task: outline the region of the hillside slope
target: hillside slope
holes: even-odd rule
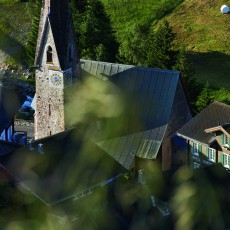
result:
[[[177,34],[178,44],[184,44],[189,52],[196,71],[195,77],[199,79],[203,82],[209,81],[210,85],[217,88],[223,87],[230,90],[230,22],[230,14],[225,15],[221,14],[220,9],[221,5],[226,4],[230,6],[230,0],[138,0],[101,0],[105,7],[107,14],[110,15],[112,25],[117,37],[118,41],[129,37],[135,26],[135,22],[141,25],[151,24],[154,28],[165,19],[169,21],[174,30]],[[4,62],[8,64],[16,63],[23,64],[25,60],[25,52],[24,45],[26,44],[27,34],[31,24],[31,19],[26,9],[26,3],[4,4],[0,2],[0,64]]]
[[[230,90],[230,22],[230,14],[225,15],[220,12],[220,7],[224,4],[230,5],[230,1],[216,0],[185,0],[182,4],[175,9],[171,14],[165,17],[170,23],[177,35],[179,42],[184,44],[190,53],[191,60],[194,64],[196,71],[196,77],[204,82],[208,81],[210,85],[218,88],[223,87]]]
[[[26,9],[26,3],[5,4],[0,2],[0,9],[1,7],[0,14],[0,64],[4,63],[9,64],[24,64],[25,60],[25,51],[24,46],[26,43],[27,36],[31,23],[31,19]]]
[[[152,24],[153,30],[166,18],[177,34],[178,44],[184,44],[189,53],[195,68],[195,77],[204,82],[209,81],[210,86],[218,88],[223,87],[230,90],[230,36],[230,14],[224,15],[220,12],[220,8],[224,4],[230,5],[230,0],[158,0],[160,1],[152,0],[100,0],[104,3],[106,11],[110,16],[112,25],[115,31],[118,41],[125,40],[129,33],[131,34],[136,23],[140,25]]]

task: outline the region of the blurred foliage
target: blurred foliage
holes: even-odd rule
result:
[[[124,108],[124,98],[121,92],[115,85],[108,81],[103,81],[99,79],[92,77],[85,77],[83,81],[67,93],[66,100],[66,119],[67,127],[75,126],[81,124],[86,124],[90,125],[94,122],[101,121],[103,127],[103,131],[105,135],[118,132],[125,123],[121,122],[115,126],[110,126],[110,123],[104,124],[103,120],[108,119],[112,119],[118,116],[123,112]],[[79,103],[75,103],[77,100]]]
[[[207,229],[211,229],[215,230],[220,229],[224,229],[227,227],[224,222],[227,222],[223,218],[224,213],[222,212],[226,210],[221,210],[221,200],[225,200],[225,198],[221,196],[219,192],[225,188],[223,187],[214,187],[211,181],[216,180],[207,176],[205,169],[197,172],[191,169],[184,167],[179,170],[176,174],[174,180],[175,178],[176,185],[174,193],[171,200],[171,205],[173,209],[176,220],[175,229],[179,230],[184,229],[201,229],[199,230]],[[222,177],[221,172],[215,172],[218,174],[213,174],[213,178],[214,177],[219,174],[220,178]]]
[[[4,209],[1,214],[4,218],[2,226],[6,229],[13,230],[42,229],[66,229],[70,230],[81,229],[108,229],[112,230],[133,229],[175,229],[179,230],[190,229],[224,229],[228,227],[225,222],[228,215],[224,214],[221,206],[228,198],[222,190],[225,186],[213,186],[205,171],[195,171],[182,166],[174,175],[172,172],[162,173],[162,169],[156,161],[136,159],[138,163],[138,168],[143,168],[145,183],[139,185],[135,179],[121,177],[109,185],[100,187],[92,193],[78,200],[70,199],[54,206],[47,207],[36,197],[20,188],[23,196],[18,200],[10,199],[10,210]],[[71,91],[69,92],[70,98],[66,97],[69,125],[78,125],[77,130],[83,127],[86,132],[85,136],[80,136],[80,140],[84,140],[97,129],[89,125],[99,118],[112,119],[124,112],[124,98],[119,89],[110,82],[88,76]],[[97,161],[97,155],[84,141],[80,142],[81,151],[76,154],[76,149],[68,141],[60,145],[61,139],[57,139],[56,145],[52,145],[52,156],[43,155],[32,158],[34,152],[29,152],[29,157],[25,155],[25,148],[18,154],[15,163],[28,171],[32,177],[39,180],[41,176],[50,176],[50,167],[58,166],[60,159],[53,159],[58,151],[64,151],[63,146],[68,146],[72,154],[81,155],[76,160],[71,162],[65,170],[58,168],[57,178],[53,181],[64,187],[63,191],[76,183],[76,177],[79,181],[77,187],[89,187],[89,180],[85,180],[89,176],[91,180],[97,173],[105,172],[102,169],[112,170],[111,165],[104,165]],[[120,124],[116,123],[105,124],[104,130],[106,136],[120,131],[121,126],[125,125],[122,120]],[[97,162],[93,172],[85,169],[86,161],[93,165]],[[78,142],[79,135],[72,135],[70,140]],[[155,197],[157,205],[153,207],[151,196]],[[9,198],[8,190],[3,190],[3,196]],[[170,215],[163,216],[164,211],[169,209]],[[61,160],[61,164],[69,157],[69,153]],[[47,185],[47,193],[52,192],[52,187],[50,191]],[[44,145],[45,152],[48,144]],[[47,161],[49,156],[52,161]],[[103,163],[105,158],[100,158]],[[79,175],[79,170],[84,173]]]

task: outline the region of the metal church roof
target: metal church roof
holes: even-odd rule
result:
[[[114,119],[115,124],[125,121],[123,129],[120,130],[119,135],[113,136],[106,140],[102,140],[98,142],[99,146],[128,168],[135,155],[142,158],[152,159],[156,158],[168,124],[176,91],[177,86],[179,82],[179,72],[175,71],[164,70],[126,65],[93,61],[85,60],[81,60],[81,65],[82,77],[93,76],[106,81],[108,80],[117,86],[126,96],[126,101],[124,113],[116,119]]]

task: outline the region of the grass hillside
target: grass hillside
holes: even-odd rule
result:
[[[203,82],[209,81],[210,86],[218,88],[224,87],[230,91],[230,14],[224,15],[220,12],[221,5],[226,4],[230,6],[230,0],[137,0],[101,0],[105,7],[106,12],[110,17],[113,29],[114,29],[118,42],[125,41],[127,42],[132,38],[136,24],[143,26],[143,28],[148,28],[149,24],[153,29],[166,18],[170,23],[177,35],[178,44],[184,44],[188,50],[196,71],[195,77],[199,79]],[[0,0],[0,63],[6,62],[7,64],[16,63],[23,64],[25,59],[25,51],[24,47],[27,39],[27,34],[31,24],[31,18],[27,11],[25,2],[18,2],[18,0]],[[10,4],[5,2],[12,2]]]
[[[204,82],[208,81],[210,85],[218,88],[223,87],[230,90],[230,18],[230,14],[225,15],[220,12],[220,9],[223,4],[230,6],[230,1],[218,0],[185,0],[182,4],[177,7],[173,12],[165,17],[170,23],[174,30],[177,34],[179,42],[185,44],[190,54],[191,59],[194,64],[196,71],[196,77]]]
[[[4,3],[7,1],[0,0],[0,9],[1,7],[0,14],[0,64],[4,62],[4,63],[9,64],[24,64],[25,60],[25,51],[24,46],[26,43],[27,34],[31,23],[31,19],[26,9],[26,3]]]
[[[230,14],[224,16],[220,11],[220,7],[224,4],[230,5],[230,0],[220,0],[141,0],[100,0],[104,3],[106,11],[110,16],[113,28],[116,32],[117,39],[121,41],[125,37],[127,33],[131,32],[136,23],[144,26],[150,23],[153,29],[166,18],[170,23],[177,35],[178,44],[184,44],[189,52],[196,71],[195,76],[203,82],[209,81],[210,86],[219,88],[223,87],[230,90],[230,20]]]
[[[121,36],[131,30],[136,23],[143,25],[157,23],[159,19],[163,18],[165,14],[167,14],[174,10],[183,0],[126,0],[101,0],[105,7],[106,11],[109,15],[111,19],[112,25],[118,35],[118,39],[121,39]]]

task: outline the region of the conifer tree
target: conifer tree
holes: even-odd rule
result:
[[[40,17],[40,13],[42,1],[40,0],[35,0],[27,3],[27,9],[32,18],[32,23],[30,31],[28,35],[27,44],[26,48],[27,52],[28,65],[31,66],[35,65],[34,64],[35,55],[37,40],[38,32]],[[31,2],[34,2],[32,5]]]
[[[201,112],[204,108],[208,106],[208,104],[212,101],[211,92],[211,91],[209,87],[209,83],[207,82],[204,87],[197,99],[196,104],[195,102],[196,106],[197,112]]]
[[[184,46],[181,46],[177,52],[175,58],[175,64],[173,67],[174,70],[180,71],[180,72],[184,86],[185,87],[189,102],[191,103],[192,107],[194,107],[194,103],[197,99],[198,95],[199,95],[201,90],[202,90],[202,86],[197,80],[194,76],[195,71],[193,67],[191,62],[189,61],[187,52],[186,51]]]
[[[131,27],[133,28],[129,28],[130,32],[125,37],[123,42],[121,43],[119,48],[119,52],[117,56],[119,62],[128,64],[137,65],[148,65],[147,60],[146,62],[147,51],[149,48],[149,39],[148,32],[149,30],[148,25],[145,25],[137,23],[136,24]]]
[[[230,105],[230,91],[224,88],[222,88],[213,92],[213,100],[217,100],[217,101],[225,103]]]
[[[118,47],[113,34],[110,23],[109,19],[106,14],[103,7],[102,3],[98,0],[73,0],[70,4],[72,11],[73,21],[76,33],[78,51],[81,58],[97,60],[110,61],[115,61],[115,57],[117,52]]]
[[[173,50],[173,46],[176,34],[173,31],[172,27],[170,27],[169,22],[165,20],[161,26],[159,27],[155,33],[150,34],[149,45],[150,46],[147,53],[147,62],[148,66],[149,66],[162,69],[172,69],[175,64],[175,57],[177,53]]]

